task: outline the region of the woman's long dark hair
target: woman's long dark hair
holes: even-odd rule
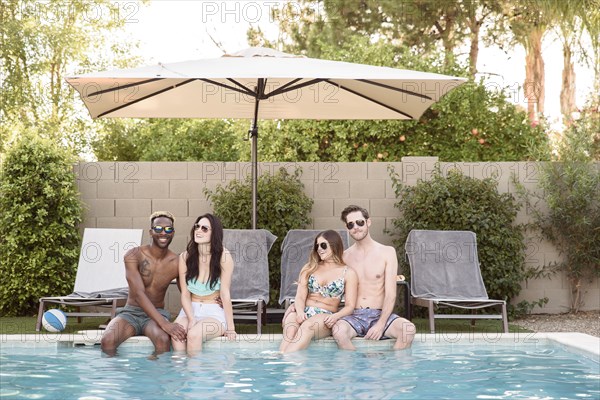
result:
[[[219,218],[209,213],[198,216],[191,230],[190,240],[187,246],[187,256],[186,263],[187,267],[186,276],[186,281],[198,280],[199,272],[199,256],[198,243],[194,241],[195,230],[195,226],[201,219],[205,218],[210,221],[211,229],[210,252],[211,258],[210,258],[208,282],[210,283],[210,289],[213,289],[221,275],[221,260],[223,252],[223,227]]]

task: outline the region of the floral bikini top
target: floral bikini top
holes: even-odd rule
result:
[[[311,274],[308,279],[308,289],[310,293],[318,293],[324,297],[335,298],[339,298],[341,299],[344,293],[345,281],[345,275],[347,268],[346,266],[341,277],[323,286],[320,285],[314,275]]]

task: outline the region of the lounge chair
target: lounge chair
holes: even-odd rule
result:
[[[140,245],[142,237],[142,229],[112,229],[86,228],[84,232],[74,287],[74,292],[68,296],[44,297],[39,299],[40,304],[37,318],[36,331],[40,331],[44,310],[49,303],[78,308],[76,312],[67,312],[66,316],[77,317],[91,317],[106,316],[114,319],[117,306],[124,304],[127,300],[128,288],[123,260],[124,255],[127,250]],[[98,310],[87,312],[82,312],[80,307],[110,307],[110,311],[103,312]]]
[[[315,237],[323,230],[289,230],[282,243],[281,272],[281,279],[279,304],[285,304],[286,309],[295,298],[300,271],[304,265],[308,262],[308,258],[313,246]],[[345,248],[348,248],[349,242],[348,230],[337,230],[341,237]]]
[[[256,320],[258,334],[262,333],[262,325],[266,324],[266,306],[269,300],[270,289],[269,284],[269,272],[268,253],[277,237],[266,229],[248,230],[224,229],[224,247],[228,249],[234,258],[234,271],[231,286],[231,292],[234,320]]]
[[[435,333],[435,319],[469,319],[473,321],[477,319],[502,319],[504,333],[508,333],[508,323],[505,300],[489,300],[481,274],[475,233],[468,231],[451,231],[413,230],[409,233],[405,246],[406,255],[410,264],[412,304],[428,308],[429,316],[429,324],[431,333]],[[448,307],[472,310],[477,310],[497,305],[501,310],[501,314],[442,314],[437,311]]]

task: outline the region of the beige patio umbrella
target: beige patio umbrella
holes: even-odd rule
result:
[[[376,120],[399,119],[418,119],[426,109],[448,92],[463,83],[466,79],[430,73],[303,57],[264,48],[251,48],[237,53],[216,58],[94,73],[70,77],[66,79],[80,94],[92,117],[179,118],[247,118],[253,120],[249,134],[251,141],[252,183],[252,228],[256,230],[257,212],[257,158],[258,119],[357,119]]]

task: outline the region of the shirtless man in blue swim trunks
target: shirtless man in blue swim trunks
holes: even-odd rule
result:
[[[339,348],[346,350],[356,350],[350,339],[358,336],[373,340],[378,340],[384,337],[397,339],[393,348],[398,350],[410,347],[417,329],[411,322],[392,313],[396,299],[396,278],[398,266],[396,252],[393,247],[384,245],[373,240],[369,232],[371,221],[367,210],[358,206],[352,205],[347,207],[342,211],[341,218],[355,243],[344,252],[344,260],[348,266],[354,269],[358,276],[358,293],[355,311],[350,315],[342,318],[336,322],[332,330],[334,338],[337,342]]]
[[[111,356],[116,354],[116,350],[119,345],[132,336],[143,335],[149,337],[154,345],[156,354],[170,351],[171,337],[180,341],[186,341],[186,330],[180,325],[169,322],[170,317],[169,312],[164,309],[165,297],[166,292],[172,280],[178,277],[178,255],[168,249],[174,235],[174,218],[172,214],[167,212],[154,212],[150,218],[150,236],[152,240],[151,244],[137,247],[128,251],[124,257],[126,276],[130,288],[126,305],[108,325],[101,339],[101,345],[102,351]]]

